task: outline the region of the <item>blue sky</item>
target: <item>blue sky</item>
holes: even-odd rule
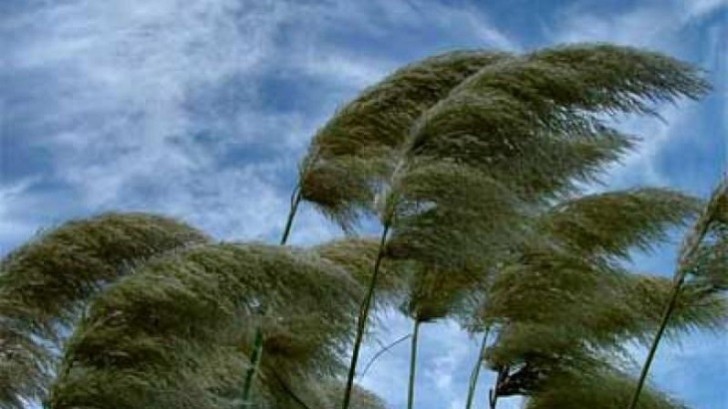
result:
[[[490,48],[521,51],[567,42],[607,41],[656,49],[698,64],[706,70],[716,89],[703,101],[660,107],[664,120],[627,118],[622,127],[644,137],[642,145],[604,178],[609,189],[643,185],[671,186],[704,196],[726,168],[728,139],[728,1],[722,0],[440,1],[351,0],[347,1],[181,0],[0,0],[0,255],[5,253],[44,227],[107,210],[143,210],[175,215],[224,239],[274,240],[280,233],[298,162],[312,134],[341,104],[400,65],[436,53],[459,48]],[[728,408],[728,343],[726,336],[696,334],[659,351],[653,382],[697,409]],[[424,326],[417,402],[419,408],[460,408],[477,344],[450,323]],[[404,343],[376,363],[362,382],[388,400],[391,408],[402,408],[405,398],[407,347]],[[293,242],[305,245],[340,235],[335,227],[306,207],[294,227]],[[669,275],[674,246],[668,245],[652,255],[637,255],[635,269]],[[409,322],[390,313],[377,333],[383,344],[409,332]],[[484,376],[477,407],[483,408],[490,376]],[[519,407],[516,401],[503,401],[502,409]]]

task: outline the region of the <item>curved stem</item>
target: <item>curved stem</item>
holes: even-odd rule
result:
[[[419,329],[421,322],[419,319],[416,319],[414,323],[413,334],[411,342],[410,367],[409,379],[407,409],[413,409],[414,403],[414,391],[415,387],[416,367],[417,352]]]
[[[263,335],[260,325],[256,329],[254,343],[251,358],[251,365],[247,370],[245,376],[242,397],[242,407],[245,408],[252,405],[252,387],[255,376],[257,374],[264,348]],[[285,226],[280,241],[280,245],[285,245],[289,237],[295,216],[302,198],[299,187],[293,190],[291,198],[291,203]]]
[[[357,325],[357,331],[353,347],[351,362],[349,368],[342,409],[348,409],[350,404],[351,394],[359,355],[365,329],[371,305],[382,260],[384,256],[385,246],[389,230],[389,224],[385,222],[381,237],[377,256],[367,292],[360,308]]]
[[[476,389],[480,371],[483,364],[483,358],[487,344],[490,327],[486,327],[479,351],[479,354],[475,365],[471,374],[470,381],[466,403],[465,409],[471,409]]]
[[[664,333],[670,318],[676,306],[678,297],[685,278],[681,278],[675,282],[670,300],[663,313],[658,330],[649,350],[646,360],[641,370],[640,376],[638,380],[636,388],[628,407],[630,409],[636,409],[640,395],[642,390],[659,344]]]
[[[412,334],[408,334],[401,337],[380,350],[372,357],[365,367],[365,368],[360,375],[360,377],[364,377],[370,368],[375,362],[379,357],[394,347],[398,344],[404,341],[412,336]]]

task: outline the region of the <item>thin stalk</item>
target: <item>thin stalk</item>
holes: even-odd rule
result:
[[[280,245],[285,245],[289,237],[293,222],[298,209],[300,203],[302,199],[301,193],[299,188],[297,187],[294,191],[291,198],[291,203],[289,213],[284,229],[280,242]]]
[[[271,371],[275,378],[286,393],[300,406],[304,409],[311,409],[292,389],[282,377],[279,373],[274,370]]]
[[[677,303],[677,301],[684,279],[684,277],[675,282],[670,300],[663,313],[659,328],[653,341],[644,364],[641,370],[640,376],[638,380],[636,388],[629,405],[629,409],[636,409],[639,399],[639,398],[658,347],[660,341],[663,335],[668,323]]]
[[[409,379],[407,409],[413,409],[414,405],[414,391],[415,387],[416,367],[417,352],[419,329],[421,322],[419,319],[416,319],[414,323],[413,335],[411,342],[410,367]]]
[[[698,250],[707,233],[715,213],[720,211],[721,203],[728,195],[728,178],[726,178],[719,185],[713,193],[709,202],[696,222],[691,232],[684,241],[680,252],[677,271],[674,278],[674,285],[670,300],[663,313],[659,328],[651,345],[645,362],[642,367],[635,391],[628,407],[630,409],[635,409],[655,355],[660,342],[677,303],[680,291],[688,273],[689,266],[694,255]]]
[[[377,256],[367,292],[361,306],[358,318],[357,329],[352,355],[351,362],[349,368],[342,409],[347,409],[349,408],[354,379],[356,372],[356,368],[365,329],[372,301],[381,264],[384,257],[385,245],[389,231],[389,223],[385,223],[383,229],[381,237]]]
[[[252,389],[253,381],[261,360],[263,349],[263,334],[259,326],[255,334],[254,346],[251,358],[251,364],[246,373],[243,391],[243,406],[244,408],[253,403],[249,401]]]
[[[251,364],[245,374],[242,398],[242,407],[246,408],[252,405],[252,387],[254,379],[258,371],[264,348],[263,335],[261,328],[256,328],[253,348],[251,358]],[[293,191],[291,198],[291,203],[287,219],[279,245],[285,245],[289,237],[295,216],[302,198],[299,187]]]
[[[489,409],[497,409],[497,404],[499,396],[500,396],[498,390],[504,379],[508,376],[509,369],[510,368],[506,366],[499,369],[495,382],[495,386],[489,390],[488,401],[489,399]]]
[[[471,374],[470,381],[466,403],[465,409],[471,409],[476,389],[480,371],[483,364],[483,358],[487,344],[490,327],[486,327],[479,351],[479,354],[475,365]]]
[[[364,377],[370,368],[380,356],[390,350],[398,344],[404,341],[412,336],[412,334],[408,334],[401,337],[395,341],[383,348],[374,355],[367,364],[364,369],[360,375],[360,377]]]

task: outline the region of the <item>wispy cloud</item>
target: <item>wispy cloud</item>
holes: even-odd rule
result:
[[[404,62],[401,56],[358,51],[340,43],[334,34],[349,29],[343,36],[390,33],[396,27],[447,34],[443,38],[472,38],[497,47],[516,48],[513,42],[490,24],[486,16],[476,10],[422,3],[360,2],[305,2],[206,0],[190,3],[176,0],[146,1],[141,0],[98,2],[86,0],[73,0],[20,9],[0,20],[0,40],[6,53],[1,72],[11,93],[4,96],[3,139],[11,138],[13,124],[24,124],[23,144],[50,152],[52,178],[75,197],[79,213],[110,208],[143,208],[186,217],[224,237],[267,237],[279,228],[272,220],[285,213],[287,181],[295,175],[296,163],[310,136],[341,101]],[[283,101],[299,99],[310,103],[285,110],[266,102],[274,94]],[[454,21],[459,23],[454,31],[448,26]]]

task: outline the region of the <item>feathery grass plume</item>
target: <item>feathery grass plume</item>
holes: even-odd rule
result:
[[[151,407],[163,409],[207,409],[234,408],[240,387],[239,374],[248,364],[247,358],[235,347],[210,344],[204,345],[192,342],[170,342],[166,347],[176,355],[173,370],[158,363],[149,362],[145,364],[137,361],[126,366],[116,365],[79,365],[70,370],[56,381],[49,399],[49,407],[80,408],[97,408],[110,407],[122,409],[135,409]],[[269,401],[263,398],[258,407],[268,407]]]
[[[582,92],[569,91],[562,94],[576,103],[578,108],[603,110],[607,113],[632,112],[654,115],[654,103],[673,102],[683,97],[698,99],[710,90],[710,84],[702,78],[703,72],[697,67],[662,54],[638,48],[605,44],[585,44],[569,45],[539,50],[532,54],[532,59],[547,63],[563,71],[571,80],[580,83],[573,88]]]
[[[351,228],[361,212],[370,210],[376,191],[376,183],[387,179],[400,147],[406,138],[414,121],[426,110],[443,98],[462,81],[485,66],[499,60],[509,58],[507,53],[475,50],[450,52],[425,59],[404,67],[363,92],[360,96],[345,106],[317,133],[301,166],[300,181],[302,198],[315,204],[326,214],[346,228]]]
[[[541,389],[533,393],[527,401],[526,409],[617,409],[624,408],[627,402],[627,397],[635,379],[616,369],[603,365],[595,368],[581,368],[577,371],[569,371],[552,376],[546,381]],[[637,409],[688,409],[685,405],[655,390],[648,390]]]
[[[600,255],[612,258],[628,258],[631,248],[649,252],[655,244],[665,241],[668,228],[684,226],[688,219],[698,213],[700,206],[700,200],[685,194],[665,189],[649,188],[640,188],[582,196],[560,202],[544,213],[540,218],[539,223],[543,231],[565,244],[570,250],[589,255]]]
[[[345,237],[347,238],[336,239],[313,247],[312,250],[321,257],[343,268],[353,276],[362,286],[366,286],[371,280],[372,270],[372,265],[377,257],[379,243],[376,238],[358,237]],[[414,273],[416,267],[414,263],[387,259],[382,262],[380,278],[377,282],[377,302],[387,305],[397,305],[401,303],[410,278]]]
[[[544,376],[564,369],[579,365],[587,367],[612,360],[619,356],[626,356],[625,342],[631,340],[648,343],[648,335],[658,325],[659,319],[654,310],[655,305],[663,305],[672,296],[672,283],[669,279],[628,274],[573,270],[562,266],[551,270],[542,268],[524,276],[513,275],[511,270],[503,274],[492,290],[493,295],[489,302],[491,318],[501,320],[503,326],[495,343],[487,351],[486,358],[489,365],[505,374],[495,389],[496,397],[514,394],[530,394],[540,389]],[[675,334],[686,331],[702,329],[714,330],[724,325],[728,318],[728,301],[716,294],[703,291],[697,286],[683,292],[677,303],[674,320],[670,323],[670,331]]]
[[[117,282],[95,300],[86,319],[67,346],[65,367],[55,384],[50,403],[52,408],[93,407],[118,407],[125,404],[124,396],[147,396],[145,407],[161,405],[174,391],[186,388],[187,382],[212,382],[203,371],[196,373],[194,368],[203,367],[213,352],[223,354],[216,362],[229,359],[234,368],[221,374],[219,380],[205,388],[211,402],[218,398],[217,392],[243,386],[240,376],[247,364],[242,359],[250,354],[252,334],[259,327],[264,335],[266,359],[261,362],[261,375],[255,382],[266,382],[254,390],[259,396],[269,396],[279,408],[277,399],[289,399],[276,391],[283,387],[274,379],[277,375],[287,379],[333,376],[341,369],[340,357],[351,336],[353,316],[361,296],[361,287],[344,269],[312,253],[278,246],[231,244],[216,244],[196,247],[155,259],[139,267],[136,273]],[[104,390],[82,387],[97,383],[93,376],[103,374]],[[191,378],[177,381],[175,374],[188,370]],[[262,316],[256,312],[262,304],[266,311]]]
[[[566,356],[577,347],[591,350],[610,349],[620,351],[626,341],[633,340],[647,343],[649,334],[660,322],[654,307],[662,305],[671,297],[672,285],[669,279],[631,274],[605,267],[597,268],[572,257],[542,256],[538,263],[533,260],[521,267],[506,269],[494,283],[484,316],[487,321],[499,321],[505,325],[496,343],[488,351],[488,362],[495,367],[519,365],[530,356]],[[718,294],[701,291],[699,287],[692,286],[679,297],[676,309],[676,318],[670,325],[670,331],[676,335],[682,332],[697,330],[717,330],[728,320],[728,302]]]
[[[578,60],[580,69],[568,69],[564,63],[554,64],[548,62],[537,52],[525,56],[500,59],[484,67],[463,81],[414,120],[393,159],[390,176],[367,181],[381,192],[378,211],[383,224],[382,245],[386,243],[390,227],[397,250],[416,260],[438,265],[463,267],[489,258],[492,245],[508,246],[512,239],[520,240],[525,232],[520,219],[529,214],[529,206],[572,191],[577,181],[589,180],[605,158],[566,161],[562,159],[584,151],[580,143],[609,135],[608,139],[625,141],[616,151],[629,145],[631,140],[608,126],[600,116],[616,113],[645,113],[647,104],[659,101],[671,101],[680,96],[694,97],[707,89],[704,80],[682,64],[665,57],[655,60],[654,55],[635,53],[621,62],[627,66],[655,68],[651,76],[643,77],[638,69],[632,78],[602,82],[590,80],[592,75],[607,65],[603,58],[592,59],[578,48],[567,47],[543,54],[549,57],[559,56],[566,61]],[[361,339],[367,319],[370,299],[376,285],[372,283],[361,312],[343,408],[347,408],[348,393],[352,385]],[[611,50],[599,45],[590,45],[597,56],[610,55]],[[378,267],[384,252],[379,253],[371,279],[376,282]],[[343,206],[342,214],[350,213],[351,206]],[[617,47],[612,50],[615,55],[625,51]]]
[[[158,254],[209,241],[204,234],[187,225],[169,218],[141,213],[109,213],[88,219],[72,221],[44,233],[7,255],[0,263],[0,380],[0,408],[15,409],[24,407],[23,401],[43,399],[48,381],[55,369],[56,355],[54,351],[62,345],[65,331],[75,324],[88,299],[104,286],[129,272],[134,265]]]
[[[502,337],[516,340],[499,342],[489,352],[491,366],[503,368],[518,361],[535,346],[547,351],[567,351],[576,343],[587,341],[594,347],[617,344],[623,339],[646,336],[645,326],[654,324],[653,305],[640,301],[631,306],[630,300],[643,300],[641,290],[653,282],[648,278],[638,280],[612,265],[615,259],[627,257],[630,249],[635,247],[647,250],[656,243],[665,239],[668,229],[682,224],[697,211],[697,199],[665,189],[632,189],[591,195],[570,197],[548,205],[535,216],[534,228],[539,234],[539,240],[515,249],[510,259],[500,260],[481,298],[480,306],[470,310],[480,312],[473,322],[463,324],[470,332],[483,332],[485,328],[506,328]],[[712,323],[718,322],[721,311],[718,302]],[[528,340],[545,339],[541,345],[535,345]],[[667,294],[650,292],[652,299]],[[710,318],[709,308],[701,312]],[[475,362],[475,374],[481,363]]]
[[[352,395],[352,409],[386,409],[386,406],[384,402],[380,397],[358,385],[355,385]],[[329,409],[334,409],[338,407],[340,398],[344,390],[344,385],[339,382],[331,381],[332,382],[323,383],[323,386],[329,399],[330,403],[326,408]]]
[[[726,211],[728,200],[728,178],[724,178],[715,189],[690,232],[686,235],[679,251],[677,265],[673,280],[672,292],[668,302],[664,304],[664,311],[653,341],[650,346],[645,362],[643,366],[633,395],[628,408],[635,409],[638,405],[642,389],[648,374],[657,349],[678,305],[685,283],[692,281],[702,287],[702,294],[714,292],[722,288],[722,282],[720,278],[716,281],[715,276],[723,277],[727,276],[725,270],[707,274],[708,280],[704,280],[706,276],[704,266],[710,264],[704,262],[713,258],[720,260],[724,255],[711,257],[709,251],[714,250],[722,251],[722,246],[714,247],[716,243],[720,243],[728,226],[726,222]],[[719,271],[722,266],[718,263]]]

